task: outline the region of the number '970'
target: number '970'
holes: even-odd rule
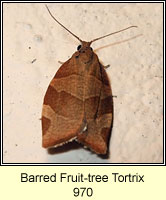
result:
[[[86,196],[91,197],[93,194],[93,189],[89,187],[90,188],[83,187],[79,187],[81,188],[74,188],[73,191],[75,197],[81,197]]]

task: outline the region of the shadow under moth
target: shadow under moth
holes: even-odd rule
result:
[[[100,62],[97,55],[94,53],[92,48],[90,47],[92,43],[100,39],[136,26],[131,26],[121,30],[95,39],[89,42],[83,41],[64,26],[53,16],[47,6],[46,7],[52,18],[72,35],[80,41],[81,45],[78,46],[76,51],[69,60],[66,61],[59,69],[53,78],[49,85],[44,98],[42,113],[42,146],[45,148],[62,145],[73,140],[75,140],[87,147],[94,152],[98,154],[106,154],[108,151],[108,144],[113,115],[113,104],[111,88],[104,66]]]

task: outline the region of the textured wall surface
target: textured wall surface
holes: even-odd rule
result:
[[[114,120],[111,139],[110,140],[110,154],[108,158],[98,156],[83,148],[76,144],[71,143],[63,147],[47,151],[41,147],[41,122],[40,120],[42,108],[43,98],[50,81],[60,66],[59,61],[65,62],[75,52],[79,42],[55,22],[53,20],[46,9],[44,4],[22,4],[4,4],[4,34],[3,38],[4,44],[4,55],[3,71],[4,79],[4,119],[3,142],[3,153],[4,162],[15,163],[19,162],[38,163],[65,163],[69,162],[76,163],[159,163],[163,161],[163,91],[163,56],[162,51],[163,45],[162,12],[162,4],[146,3],[104,3],[100,4],[90,3],[69,3],[71,4],[54,3],[48,4],[51,11],[57,19],[82,39],[88,41],[95,38],[124,28],[131,25],[137,25],[138,29],[131,29],[119,34],[111,36],[96,42],[92,45],[104,65],[110,64],[111,66],[107,70],[111,83],[113,94],[117,96],[114,100]]]

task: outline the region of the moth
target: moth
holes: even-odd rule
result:
[[[44,99],[42,111],[42,146],[45,148],[62,145],[73,140],[75,140],[87,147],[94,152],[98,154],[106,154],[108,151],[108,144],[113,116],[113,105],[112,94],[109,80],[104,67],[100,62],[98,56],[96,55],[91,47],[92,43],[100,39],[136,26],[132,26],[110,34],[94,39],[89,42],[84,41],[74,34],[58,21],[52,14],[47,6],[46,7],[52,18],[61,26],[82,43],[77,47],[77,51],[73,54],[71,58],[64,63],[59,69],[48,86]]]

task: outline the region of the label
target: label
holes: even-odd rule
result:
[[[21,173],[21,183],[28,183],[26,182],[33,183],[47,183],[49,182],[54,184],[55,183],[63,183],[67,184],[74,183],[86,183],[87,187],[82,187],[84,186],[79,187],[75,185],[77,187],[73,187],[72,192],[73,190],[73,196],[76,197],[82,197],[86,196],[87,197],[91,197],[95,194],[95,190],[92,186],[90,188],[88,184],[93,183],[99,183],[97,184],[103,183],[108,184],[109,182],[113,182],[115,183],[120,182],[120,183],[124,182],[124,183],[128,182],[129,183],[144,182],[144,175],[141,175],[137,173],[135,174],[130,174],[132,173],[126,174],[122,174],[115,172],[108,175],[104,174],[103,175],[99,174],[93,174],[89,173],[87,174],[83,173],[71,174],[65,172],[59,173],[54,173],[50,175],[46,174],[40,174],[42,175],[36,174],[29,174],[25,172]]]
[[[65,173],[66,172],[60,173],[55,173],[51,175],[39,175],[29,174],[25,172],[23,173],[21,173],[21,182],[61,182],[65,183],[76,182],[87,182],[91,183],[96,182],[107,182],[111,181],[116,182],[144,182],[144,175],[141,175],[137,173],[135,174],[130,174],[125,175],[117,173],[112,173],[109,175],[102,175],[96,174],[98,175],[91,174],[89,173],[86,175],[82,173],[74,174],[76,175]]]

